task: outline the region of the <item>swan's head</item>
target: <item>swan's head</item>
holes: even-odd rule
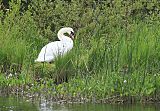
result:
[[[73,41],[74,37],[74,30],[73,29],[69,27],[64,27],[66,28],[61,28],[58,32],[58,37],[61,41],[63,38],[61,37],[65,36],[63,35],[67,33],[69,38],[70,37]]]

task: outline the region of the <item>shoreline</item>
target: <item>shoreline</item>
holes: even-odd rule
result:
[[[20,97],[24,98],[28,101],[32,101],[42,99],[40,98],[44,98],[47,101],[51,101],[52,103],[59,104],[83,104],[87,103],[102,104],[138,104],[136,103],[145,104],[159,104],[160,102],[160,97],[159,99],[158,95],[143,96],[137,97],[139,96],[125,96],[115,95],[103,98],[97,98],[93,96],[94,97],[85,97],[80,95],[74,96],[69,96],[61,94],[56,94],[58,95],[54,96],[50,94],[43,94],[43,91],[41,92],[25,91],[20,88],[15,88],[17,89],[12,88],[12,90],[7,88],[0,90],[0,96],[7,96]]]

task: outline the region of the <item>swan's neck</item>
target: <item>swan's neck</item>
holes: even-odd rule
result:
[[[65,42],[73,42],[73,40],[69,37],[64,35],[64,33],[60,32],[59,31],[57,35],[59,39],[59,40]]]

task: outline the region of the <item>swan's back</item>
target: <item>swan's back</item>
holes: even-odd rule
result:
[[[41,53],[40,51],[38,58],[34,61],[37,62],[50,62],[54,60],[58,55],[63,55],[67,52],[73,48],[73,43],[66,42],[60,41],[54,41],[56,42],[52,42],[44,46],[41,50]]]

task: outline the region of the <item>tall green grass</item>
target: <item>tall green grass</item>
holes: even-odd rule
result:
[[[37,53],[37,49],[42,45],[42,39],[44,40],[46,39],[40,38],[40,36],[38,33],[37,27],[34,22],[30,12],[28,11],[23,14],[22,15],[19,11],[20,7],[20,3],[12,3],[11,1],[10,6],[10,10],[7,11],[6,14],[1,13],[3,14],[1,15],[0,28],[0,72],[4,73],[7,75],[11,74],[14,75],[19,74],[24,71],[27,67],[32,67],[29,65],[33,64],[33,62]],[[1,12],[3,11],[2,9]]]
[[[108,40],[107,37],[100,37],[94,38],[90,40],[90,48],[87,48],[81,44],[77,43],[73,50],[71,51],[72,55],[69,59],[64,57],[62,61],[73,61],[66,66],[65,68],[64,64],[63,71],[69,67],[69,70],[73,72],[75,76],[71,79],[69,84],[77,84],[75,90],[68,90],[73,92],[75,94],[80,94],[85,95],[89,97],[103,98],[108,97],[112,95],[129,96],[143,97],[144,96],[158,95],[160,83],[158,82],[160,78],[159,74],[160,60],[160,53],[159,51],[160,47],[159,42],[160,38],[159,25],[154,24],[154,25],[143,23],[139,23],[137,24],[133,24],[133,28],[132,32],[128,33],[124,29],[118,28],[112,31],[116,33],[114,35],[110,35],[115,37],[117,39]],[[57,68],[59,65],[57,63]],[[67,66],[69,65],[72,67]]]
[[[88,44],[89,48],[80,43],[84,42],[78,38],[81,35],[77,35],[77,39],[74,41],[75,45],[73,49],[66,55],[57,59],[54,63],[55,65],[55,70],[54,70],[59,77],[69,76],[69,80],[68,83],[61,84],[56,87],[56,91],[49,92],[54,95],[60,94],[64,97],[68,98],[69,95],[77,98],[81,97],[85,97],[89,98],[93,100],[98,98],[104,100],[112,96],[129,97],[134,97],[142,101],[143,97],[152,96],[159,96],[159,89],[160,85],[159,81],[160,77],[159,74],[160,60],[159,62],[160,57],[160,53],[159,51],[160,47],[159,42],[160,38],[159,25],[153,24],[148,24],[140,22],[136,24],[133,24],[132,31],[128,33],[126,30],[119,28],[115,28],[113,37],[115,39],[108,39],[106,34],[106,37],[97,36],[93,37]]]
[[[72,96],[77,97],[81,96],[93,99],[98,98],[107,98],[114,95],[123,96],[134,96],[138,97],[149,96],[158,96],[160,85],[160,43],[160,34],[158,22],[132,21],[128,26],[124,27],[123,24],[117,25],[112,24],[110,27],[106,24],[102,24],[105,17],[101,16],[103,20],[99,23],[79,28],[76,32],[76,38],[74,41],[74,48],[64,56],[58,58],[51,64],[43,63],[45,64],[36,64],[34,61],[43,46],[48,42],[47,37],[42,37],[39,33],[40,30],[35,21],[32,14],[29,10],[22,14],[19,13],[20,5],[11,3],[12,10],[7,12],[3,17],[4,19],[0,21],[0,71],[1,73],[0,78],[2,86],[12,86],[28,84],[34,84],[32,88],[35,91],[40,90],[47,87],[50,94],[57,95]],[[55,85],[53,84],[57,81],[64,84]],[[10,74],[17,75],[18,72],[18,76],[14,76],[10,77]],[[68,80],[68,83],[62,83],[66,81],[66,76]],[[115,21],[109,21],[110,24]],[[92,25],[96,28],[93,29]]]

